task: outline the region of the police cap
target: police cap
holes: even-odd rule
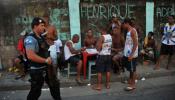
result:
[[[45,25],[45,21],[41,18],[37,17],[35,17],[32,22],[31,24],[32,28],[33,29],[35,25],[39,25],[40,23],[44,23]]]

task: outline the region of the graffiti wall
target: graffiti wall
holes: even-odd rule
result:
[[[42,17],[45,13],[49,14],[50,18],[50,23],[56,26],[57,31],[61,40],[66,40],[70,39],[70,32],[69,13],[68,0],[1,0],[0,7],[0,13],[1,11],[0,20],[0,57],[3,61],[7,61],[16,55],[16,47],[18,39],[20,35],[19,34],[24,30],[31,31],[31,22],[33,18],[37,16]],[[146,15],[145,17],[146,11],[146,0],[80,0],[79,9],[80,7],[80,19],[81,35],[83,40],[85,35],[85,34],[88,29],[93,29],[95,36],[99,36],[99,30],[100,26],[108,26],[113,15],[116,15],[121,22],[125,17],[135,18],[137,26],[139,26],[140,30],[139,34],[139,38],[143,38],[145,35]],[[166,22],[166,17],[169,15],[175,15],[175,4],[174,0],[155,0],[154,19],[154,30],[157,36],[160,40],[160,29]]]
[[[121,21],[125,18],[127,17],[131,18],[135,18],[136,19],[136,23],[140,26],[142,30],[145,30],[145,1],[143,0],[106,0],[80,0],[80,6],[81,24],[81,28],[82,34],[84,34],[85,34],[88,29],[92,29],[95,33],[94,33],[97,37],[99,34],[99,27],[103,25],[107,26],[109,23],[113,15],[116,15]],[[142,32],[141,34],[143,34]]]
[[[20,38],[20,34],[23,30],[27,30],[25,31],[29,32],[31,31],[31,23],[33,18],[36,17],[41,17],[45,14],[48,14],[50,17],[50,23],[53,25],[55,25],[59,36],[61,39],[62,40],[67,40],[69,37],[70,32],[69,29],[70,29],[69,22],[68,3],[68,1],[66,0],[1,0],[0,7],[0,13],[1,11],[0,20],[0,47],[1,45],[0,52],[0,56],[2,59],[4,64],[7,65],[8,65],[9,60],[10,60],[15,57],[18,53],[16,51],[16,47],[19,36]]]
[[[173,0],[158,0],[155,2],[154,17],[154,26],[155,26],[154,28],[156,35],[160,41],[161,36],[160,31],[161,27],[167,22],[167,16],[171,15],[175,15],[175,1]]]
[[[1,4],[2,9],[0,9],[2,13],[1,17],[0,18],[1,28],[0,35],[2,39],[3,36],[4,40],[3,41],[1,40],[1,45],[12,45],[16,44],[17,40],[18,36],[19,38],[19,33],[23,31],[25,28],[29,33],[31,30],[31,22],[34,16],[35,17],[41,17],[46,13],[50,15],[50,23],[56,26],[57,30],[60,34],[59,33],[60,37],[62,34],[60,33],[69,33],[69,19],[68,8],[68,4],[67,0],[44,0],[40,1],[36,0],[15,0],[19,2],[12,2],[3,1],[5,2]],[[8,1],[12,1],[14,0],[10,0]]]

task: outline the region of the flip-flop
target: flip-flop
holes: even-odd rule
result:
[[[131,87],[129,86],[124,89],[126,91],[132,91],[136,89],[135,87]]]

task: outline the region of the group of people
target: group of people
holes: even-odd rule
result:
[[[138,56],[141,55],[143,61],[147,60],[154,61],[156,64],[154,69],[160,69],[159,64],[162,59],[165,55],[169,56],[167,67],[168,70],[169,68],[169,63],[170,65],[172,55],[174,51],[174,47],[175,41],[174,42],[175,34],[175,19],[173,15],[169,16],[168,17],[168,22],[163,28],[160,53],[160,57],[159,58],[157,44],[154,35],[156,34],[152,32],[149,32],[146,36],[142,45],[143,45],[141,50],[140,51],[138,40],[139,42],[138,30],[135,23],[133,19],[126,18],[122,23],[115,17],[112,20],[112,21],[109,26],[103,26],[99,28],[101,35],[98,39],[95,38],[91,29],[87,30],[86,36],[84,40],[84,47],[77,51],[74,47],[75,43],[78,43],[79,37],[77,34],[73,36],[72,40],[70,40],[66,42],[64,52],[66,56],[68,61],[69,61],[77,66],[77,72],[78,72],[76,80],[79,84],[80,83],[82,82],[80,78],[80,73],[83,64],[80,56],[81,52],[89,48],[93,48],[97,49],[98,53],[97,52],[96,62],[97,80],[97,84],[92,87],[93,89],[97,90],[101,90],[102,88],[101,83],[102,85],[102,73],[105,72],[106,74],[106,88],[109,89],[110,87],[110,76],[111,68],[113,68],[115,72],[116,71],[123,71],[126,69],[130,72],[130,76],[128,82],[128,86],[124,89],[128,91],[133,90],[137,87],[136,86],[135,80],[137,79],[136,69]]]
[[[170,69],[170,65],[172,58],[173,52],[174,54],[175,42],[175,16],[173,15],[171,15],[167,17],[167,23],[161,28],[160,32],[162,36],[162,38],[160,42],[161,44],[160,51],[158,50],[159,44],[157,43],[156,42],[154,35],[154,33],[153,32],[149,32],[147,36],[146,36],[144,41],[143,48],[141,51],[141,56],[143,56],[144,60],[150,60],[154,61],[156,65],[155,65],[154,69],[156,70],[160,69],[160,62],[162,62],[164,57],[168,56],[168,62],[166,66],[166,69]]]
[[[80,79],[83,63],[81,55],[82,52],[89,48],[95,48],[97,51],[97,57],[95,58],[96,62],[97,80],[97,84],[92,86],[92,90],[93,89],[100,91],[102,88],[102,73],[106,73],[106,88],[109,89],[110,85],[111,67],[118,71],[126,69],[130,72],[129,80],[128,81],[128,85],[124,90],[130,91],[135,89],[136,85],[135,81],[137,77],[136,70],[137,63],[137,59],[139,54],[138,39],[139,39],[136,27],[132,19],[128,18],[124,19],[122,23],[115,17],[112,20],[111,24],[108,26],[100,26],[99,30],[101,34],[97,39],[94,37],[93,30],[89,29],[86,34],[84,41],[83,47],[79,49],[75,49],[75,44],[79,42],[79,35],[77,34],[73,35],[72,39],[67,41],[63,47],[61,41],[57,37],[57,32],[54,26],[49,24],[49,16],[44,16],[43,19],[38,17],[34,18],[31,25],[33,31],[23,38],[25,50],[22,50],[24,55],[21,60],[20,56],[16,62],[22,61],[27,58],[27,65],[30,70],[31,84],[31,88],[26,100],[38,100],[41,93],[41,89],[44,82],[45,81],[48,85],[50,89],[52,97],[56,100],[61,100],[60,91],[60,87],[59,78],[56,76],[59,71],[58,65],[59,66],[60,57],[63,53],[65,61],[70,63],[75,66],[76,66],[77,70],[77,76],[75,80],[78,84],[82,84],[84,82]],[[170,62],[172,55],[174,51],[175,39],[174,41],[175,35],[175,27],[174,16],[168,16],[168,22],[164,28],[161,47],[160,54],[160,58],[157,60],[155,69],[160,69],[159,65],[160,61],[163,57],[163,55],[169,55],[169,60]],[[149,32],[144,41],[143,50],[141,50],[141,55],[154,58],[155,56],[156,47],[154,37],[154,32]],[[61,48],[63,48],[64,53],[61,52]],[[167,68],[169,68],[169,62],[168,63]]]
[[[83,61],[82,63],[81,52],[84,51],[90,48],[95,48],[97,51],[96,63],[97,79],[97,84],[92,87],[93,89],[97,90],[101,90],[102,88],[102,73],[106,72],[106,88],[108,89],[110,88],[110,84],[111,68],[113,64],[113,61],[117,66],[118,64],[118,60],[122,59],[124,55],[127,70],[131,72],[130,73],[129,86],[125,88],[127,91],[135,89],[136,69],[136,59],[138,56],[138,37],[136,29],[132,27],[132,23],[130,18],[126,18],[122,24],[120,22],[117,18],[113,18],[113,20],[110,26],[110,28],[106,26],[101,26],[99,29],[101,36],[96,39],[93,34],[92,30],[90,29],[87,31],[86,36],[84,40],[84,47],[78,50],[75,48],[75,44],[79,42],[79,37],[76,33],[72,38],[72,40],[70,40],[65,43],[64,50],[65,59],[76,66],[77,68],[77,77],[76,79],[77,83],[82,83],[81,79],[80,78],[80,74],[82,69]],[[121,27],[122,28],[127,31],[126,35],[126,39],[125,41],[121,31]],[[111,29],[111,32],[109,32],[109,29]]]

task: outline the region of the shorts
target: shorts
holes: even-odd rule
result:
[[[173,55],[174,49],[174,47],[175,45],[167,45],[162,43],[161,46],[160,55]]]
[[[68,59],[68,63],[69,62],[74,66],[78,65],[77,64],[81,59],[82,58],[78,55],[76,55],[71,57]]]
[[[136,70],[137,62],[137,58],[133,58],[131,62],[130,60],[129,62],[128,57],[124,57],[123,59],[123,63],[125,67],[127,70],[127,71],[131,72],[135,72]]]
[[[110,72],[112,63],[111,55],[98,55],[97,57],[96,64],[96,68],[97,72]]]

